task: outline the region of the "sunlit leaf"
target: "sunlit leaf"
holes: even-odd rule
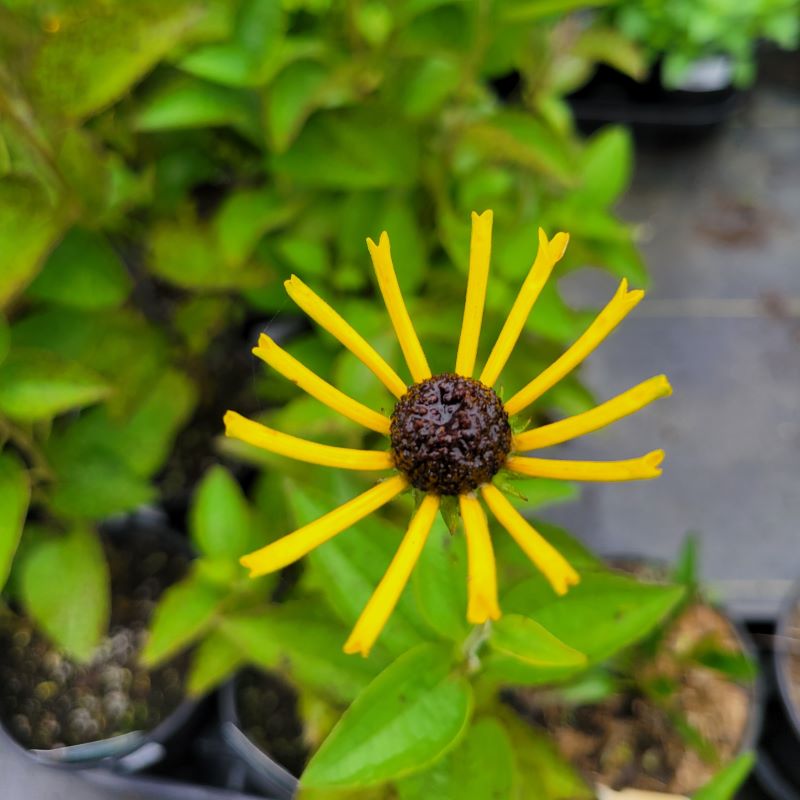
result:
[[[2,590],[10,571],[12,562],[18,546],[28,508],[30,496],[30,482],[29,475],[20,461],[10,453],[0,453],[0,590]]]

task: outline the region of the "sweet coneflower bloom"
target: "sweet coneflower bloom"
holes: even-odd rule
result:
[[[453,372],[433,375],[405,305],[393,267],[388,235],[382,232],[378,243],[366,239],[378,283],[413,382],[408,383],[331,307],[295,276],[284,284],[289,295],[302,310],[360,359],[397,399],[391,417],[368,407],[317,376],[264,334],[252,352],[307,393],[354,422],[389,438],[386,450],[350,449],[311,442],[274,430],[229,410],[225,416],[226,435],[267,450],[305,462],[353,470],[394,472],[373,487],[316,520],[241,559],[254,578],[280,569],[294,562],[412,487],[421,496],[400,546],[343,647],[346,653],[368,654],[393,611],[426,542],[443,496],[457,497],[466,540],[468,561],[468,621],[477,625],[500,617],[494,554],[484,505],[539,569],[557,594],[564,594],[580,577],[566,559],[515,509],[494,480],[501,470],[527,476],[574,481],[626,481],[658,477],[663,456],[661,449],[627,460],[595,462],[532,457],[526,454],[598,430],[672,392],[666,376],[655,376],[586,412],[514,434],[510,420],[528,410],[535,401],[578,366],[643,298],[643,291],[628,291],[626,280],[581,336],[553,363],[504,402],[493,389],[552,270],[565,252],[569,235],[558,232],[550,241],[540,228],[538,253],[478,378],[474,376],[490,261],[493,214],[473,212],[468,280],[462,326]]]

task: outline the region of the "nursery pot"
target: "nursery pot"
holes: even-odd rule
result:
[[[618,692],[594,702],[572,704],[558,699],[558,695],[532,691],[515,692],[510,699],[512,704],[525,718],[548,731],[569,761],[593,783],[609,784],[616,790],[633,789],[689,794],[705,782],[701,757],[685,744],[668,722],[669,714],[638,690]],[[671,660],[670,655],[678,641],[690,648],[710,635],[721,636],[725,647],[744,654],[757,664],[756,650],[747,632],[730,619],[723,609],[700,598],[700,602],[688,605],[665,630],[665,638],[658,653],[642,663],[641,676],[658,681],[661,674],[680,680],[677,698],[684,713],[693,713],[695,723],[701,718],[717,736],[712,738],[726,762],[754,749],[760,733],[763,711],[762,685],[758,676],[746,685],[727,679],[715,680],[700,669],[681,665],[681,660]],[[669,575],[667,565],[646,558],[626,556],[606,559],[610,566],[646,581],[661,581]],[[710,780],[713,771],[703,766]],[[731,713],[718,713],[722,709]]]
[[[263,793],[275,800],[291,800],[298,788],[298,779],[290,771],[258,744],[246,733],[239,705],[242,690],[245,682],[253,679],[258,680],[259,673],[254,670],[246,670],[239,673],[220,690],[219,697],[219,711],[221,736],[226,746],[239,762],[232,765],[232,769],[241,771],[237,784],[235,775],[229,776],[227,784],[241,790],[252,789]],[[265,725],[270,725],[269,712],[264,709]],[[271,680],[265,676],[264,680]]]
[[[26,670],[42,668],[41,681],[31,693],[20,679],[20,693],[4,697],[9,708],[0,708],[0,735],[6,748],[24,754],[32,763],[74,769],[102,768],[120,773],[133,773],[180,757],[191,744],[191,725],[199,711],[198,701],[177,697],[183,691],[172,683],[176,672],[180,680],[181,664],[150,673],[135,671],[137,624],[145,625],[146,618],[133,616],[151,608],[173,574],[187,568],[191,557],[185,539],[142,515],[134,515],[102,531],[112,570],[112,631],[99,650],[108,654],[106,661],[94,661],[90,667],[80,668],[64,657],[23,620],[11,635],[23,637],[16,650]],[[153,699],[160,696],[164,703],[163,713],[151,729],[137,729],[87,742],[44,749],[20,743],[20,729],[12,730],[20,718],[32,729],[35,724],[63,727],[77,718],[85,719],[95,708],[92,726],[112,715],[113,704],[144,707],[151,716]],[[15,667],[9,646],[0,657],[6,661],[7,676],[13,679]],[[115,565],[127,575],[114,574]],[[121,622],[130,613],[130,625]],[[13,681],[6,679],[6,691]]]
[[[759,751],[756,773],[760,782],[776,800],[800,800],[800,583],[797,583],[784,604],[777,622],[772,652],[774,691]]]

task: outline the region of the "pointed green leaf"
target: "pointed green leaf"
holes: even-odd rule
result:
[[[726,766],[707,784],[692,795],[692,800],[733,800],[738,790],[745,781],[754,766],[756,758],[754,753],[748,752],[743,754]]]
[[[16,457],[9,453],[0,453],[0,590],[2,590],[8,577],[19,542],[26,516],[30,497],[30,480],[26,470]]]
[[[221,558],[235,561],[253,548],[253,520],[247,501],[238,483],[224,467],[217,465],[207,471],[196,491],[189,513],[189,530],[193,541],[201,553],[212,558]]]
[[[47,259],[42,270],[26,291],[28,296],[41,300],[83,309],[92,309],[118,306],[125,300],[131,288],[131,280],[119,258],[106,240],[99,234],[75,227],[64,238]]]
[[[219,631],[213,631],[202,641],[193,653],[191,664],[187,678],[187,690],[189,694],[197,696],[206,694],[225,681],[235,673],[237,669],[245,663],[245,658],[240,647]]]
[[[581,575],[581,582],[562,597],[557,597],[539,576],[521,582],[506,593],[501,604],[506,613],[519,613],[531,617],[564,643],[585,654],[591,663],[601,661],[645,636],[674,608],[684,594],[683,587],[678,586],[642,583],[624,576],[606,572],[586,572]]]
[[[506,614],[493,624],[490,639],[490,652],[484,661],[484,669],[491,677],[508,682],[532,685],[544,683],[568,677],[583,668],[587,661],[585,655],[563,643],[534,620],[518,614]]]
[[[217,620],[218,614],[227,596],[227,591],[204,580],[195,569],[185,579],[171,587],[163,594],[153,616],[148,640],[140,658],[148,667],[156,666],[171,658],[198,638]]]
[[[374,785],[422,770],[438,760],[458,743],[467,726],[472,706],[471,687],[464,677],[454,673],[450,647],[422,644],[400,657],[377,677],[351,705],[310,762],[301,779],[301,784],[310,788],[355,788]]]
[[[109,581],[108,568],[103,549],[95,532],[83,527],[76,527],[68,533],[39,542],[35,548],[26,551],[21,567],[21,591],[23,604],[27,612],[47,635],[70,655],[80,661],[87,661],[107,628],[109,615]]]
[[[626,129],[616,126],[608,126],[597,133],[590,139],[582,156],[582,185],[575,194],[575,199],[593,206],[605,207],[614,202],[625,190],[629,183],[632,170],[633,152],[632,140]]]
[[[50,351],[13,350],[0,368],[0,411],[15,419],[30,421],[50,418],[64,412],[94,403],[108,395],[109,387],[96,375],[81,365],[61,358]]]
[[[508,733],[500,722],[493,718],[485,718],[475,722],[457,748],[438,762],[430,769],[401,780],[397,785],[400,800],[499,800],[511,800],[516,779],[516,771],[514,754]]]

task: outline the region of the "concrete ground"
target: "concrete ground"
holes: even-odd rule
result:
[[[736,121],[710,139],[689,145],[639,148],[634,183],[621,208],[622,215],[639,226],[653,282],[646,298],[610,339],[588,360],[585,377],[599,399],[605,399],[654,374],[665,372],[674,386],[674,395],[610,429],[561,448],[558,457],[611,459],[631,457],[660,446],[667,451],[664,473],[660,480],[612,486],[586,485],[580,502],[548,514],[604,553],[637,553],[673,559],[688,530],[700,534],[703,573],[735,612],[752,617],[774,615],[794,579],[800,576],[800,225],[800,81],[794,88],[766,87],[753,95]],[[564,282],[569,298],[578,303],[603,304],[614,289],[607,276],[578,274]]]

